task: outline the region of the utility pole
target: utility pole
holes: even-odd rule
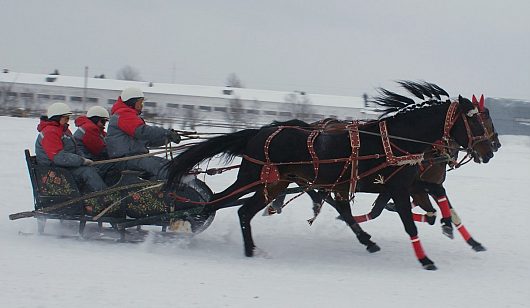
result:
[[[364,104],[364,108],[368,108],[369,107],[368,96],[365,92],[362,97],[363,97]]]
[[[84,84],[83,99],[83,112],[86,112],[86,108],[87,90],[88,72],[88,66],[85,66]]]

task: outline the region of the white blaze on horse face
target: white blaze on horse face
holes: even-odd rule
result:
[[[469,111],[468,111],[466,115],[469,117],[473,117],[474,115],[479,113],[478,109],[475,106],[475,108]]]

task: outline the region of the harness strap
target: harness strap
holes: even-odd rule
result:
[[[347,199],[349,201],[353,199],[356,187],[357,182],[359,178],[357,175],[358,171],[357,164],[360,145],[359,130],[359,125],[358,121],[355,121],[345,127],[347,130],[350,141],[351,151],[350,157],[344,162],[343,168],[341,172],[334,183],[330,186],[331,185],[320,184],[319,187],[329,187],[328,192],[326,196],[319,205],[315,212],[314,216],[308,220],[309,225],[312,225],[320,211],[324,201],[335,189],[337,185],[349,182],[350,185],[348,194]],[[346,173],[349,166],[351,169],[350,176],[351,177],[347,180],[340,181]],[[339,196],[335,191],[335,199],[345,198],[345,196]]]
[[[278,134],[286,127],[280,126],[270,135],[268,137],[265,142],[264,147],[265,164],[261,171],[260,178],[260,182],[264,184],[264,194],[265,202],[268,203],[270,202],[268,194],[268,184],[276,182],[280,179],[279,171],[277,166],[271,163],[269,152],[270,143],[274,137]]]
[[[390,141],[386,125],[386,121],[381,121],[379,124],[381,136],[382,143],[388,164],[397,166],[409,164],[409,165],[418,164],[423,160],[424,153],[418,154],[411,154],[395,157],[392,150],[392,145]],[[402,152],[406,152],[400,149]]]
[[[319,160],[317,155],[314,149],[314,142],[316,138],[317,138],[319,134],[319,130],[313,130],[309,135],[307,139],[307,147],[313,163],[314,172],[315,174],[313,182],[316,182],[318,176],[319,168]]]
[[[358,175],[358,171],[357,164],[359,152],[360,144],[359,131],[358,126],[359,126],[358,122],[355,122],[347,126],[349,135],[351,150],[350,160],[351,166],[350,184],[349,191],[349,199],[351,200],[354,196],[356,188],[357,181],[359,180]]]
[[[444,142],[448,142],[450,138],[450,131],[456,121],[456,119],[455,114],[458,106],[458,102],[452,102],[448,108],[445,119],[444,124],[444,129],[442,139]]]

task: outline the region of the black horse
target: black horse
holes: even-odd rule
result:
[[[486,251],[483,245],[475,240],[470,234],[450,202],[443,184],[446,178],[446,168],[448,165],[453,166],[457,165],[458,152],[453,149],[447,149],[434,146],[432,150],[426,153],[425,159],[420,166],[420,171],[416,180],[411,188],[411,196],[415,205],[420,207],[428,213],[422,214],[413,213],[414,221],[426,222],[432,225],[435,221],[436,217],[436,211],[432,205],[429,196],[433,197],[442,212],[442,216],[441,220],[443,233],[450,238],[454,238],[452,224],[454,224],[459,232],[467,243],[476,251]],[[501,145],[491,117],[488,110],[484,105],[484,96],[482,95],[478,101],[473,94],[472,102],[479,109],[479,115],[487,134],[488,139],[494,152],[498,151]],[[380,215],[384,208],[395,211],[393,203],[387,204],[390,199],[389,195],[383,192],[378,197],[374,203],[373,209],[368,214],[353,216],[358,223],[374,219]],[[314,192],[310,195],[313,200],[313,204],[318,203],[325,197],[323,193]],[[479,158],[475,157],[475,162],[480,162]]]
[[[350,195],[357,186],[366,190],[374,186],[373,182],[377,181],[373,192],[385,191],[389,193],[394,202],[407,232],[411,238],[417,258],[426,269],[436,269],[433,262],[428,258],[422,249],[412,217],[409,190],[417,174],[416,164],[422,159],[422,153],[429,149],[431,144],[436,140],[453,138],[459,145],[474,151],[486,162],[493,156],[490,143],[477,137],[486,134],[478,118],[475,106],[467,99],[460,97],[454,102],[440,100],[440,93],[446,93],[435,85],[430,84],[432,98],[419,104],[407,97],[382,89],[382,97],[376,102],[386,108],[387,117],[361,125],[354,123],[341,129],[325,130],[313,130],[310,125],[296,120],[297,126],[291,126],[293,122],[265,126],[259,129],[249,129],[216,137],[191,147],[169,163],[169,176],[167,184],[179,183],[181,177],[202,161],[222,153],[229,159],[239,155],[243,157],[236,181],[225,190],[214,195],[211,202],[205,207],[205,211],[213,211],[230,206],[232,202],[248,193],[255,192],[238,211],[246,256],[253,256],[255,246],[251,234],[250,220],[291,183],[310,189],[322,189],[334,194],[334,206],[340,215],[370,252],[374,252],[380,249],[353,219],[349,205]]]
[[[442,233],[452,239],[454,238],[452,225],[454,225],[467,243],[476,251],[483,251],[487,249],[472,237],[454,208],[450,202],[443,184],[446,178],[446,168],[449,164],[450,168],[459,167],[458,158],[458,145],[451,140],[447,149],[439,144],[434,145],[431,151],[426,152],[424,158],[420,165],[418,176],[411,189],[411,195],[413,202],[413,206],[419,206],[426,212],[425,214],[413,213],[413,220],[419,222],[426,222],[433,225],[436,219],[436,212],[428,196],[430,196],[435,200],[442,212]],[[479,114],[494,152],[500,148],[501,144],[488,109],[484,104],[483,94],[478,101],[473,94],[472,103],[479,109]],[[359,224],[377,218],[385,208],[391,211],[395,211],[395,205],[387,202],[392,198],[384,190],[374,202],[372,210],[367,214],[357,215],[353,217]],[[329,197],[327,193],[322,191],[311,190],[306,192],[312,200],[315,214],[319,212],[324,201],[330,204],[334,203],[333,199]],[[269,215],[281,212],[285,202],[286,194],[280,194],[267,209],[265,214]],[[312,127],[318,127],[325,123],[329,125],[336,125],[344,122],[333,119],[312,123]],[[425,86],[417,83],[413,85],[418,89]],[[480,163],[480,157],[475,157],[471,155],[477,163]]]
[[[435,200],[442,212],[442,227],[443,233],[452,239],[453,238],[452,225],[453,223],[465,241],[476,251],[484,251],[487,249],[472,237],[459,216],[450,202],[443,184],[446,176],[446,163],[441,164],[435,164],[426,166],[420,173],[418,180],[415,184],[411,195],[415,204],[427,212],[426,214],[415,214],[415,221],[426,221],[432,224],[433,215],[436,211],[430,202],[429,195]],[[488,109],[484,105],[484,96],[482,95],[478,101],[473,94],[472,102],[476,104],[479,110],[480,115],[492,146],[493,151],[496,152],[501,146],[501,144]],[[449,212],[449,215],[443,215],[444,211]],[[453,164],[459,165],[456,161]]]

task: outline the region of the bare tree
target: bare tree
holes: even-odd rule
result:
[[[120,80],[140,81],[141,81],[141,79],[139,71],[131,66],[127,65],[123,67],[117,72],[116,78]]]
[[[20,95],[19,103],[22,103],[22,108],[26,111],[28,111],[35,108],[35,98],[36,94],[30,89],[32,88],[24,88],[22,92],[23,93],[18,94]]]
[[[226,81],[226,85],[227,87],[238,88],[244,88],[244,86],[242,82],[239,78],[235,73],[230,73],[232,74],[229,74]]]
[[[231,126],[232,131],[236,132],[237,128],[246,126],[245,115],[243,107],[243,103],[239,97],[235,97],[230,99],[228,105],[228,109],[226,114],[226,118],[228,122]]]
[[[6,83],[0,84],[0,96],[2,104],[1,105],[1,109],[4,114],[10,109],[17,104],[17,97],[13,95],[12,89],[14,84],[14,82],[12,83]]]
[[[311,120],[311,114],[313,113],[313,109],[312,104],[309,98],[305,92],[296,92],[288,94],[285,98],[285,102],[288,104],[293,115],[300,120],[307,121]]]
[[[190,106],[189,108],[185,108],[183,114],[183,120],[181,126],[184,131],[187,127],[188,128],[193,131],[196,127],[198,123],[200,120],[198,112],[193,108],[191,108],[195,106]]]

